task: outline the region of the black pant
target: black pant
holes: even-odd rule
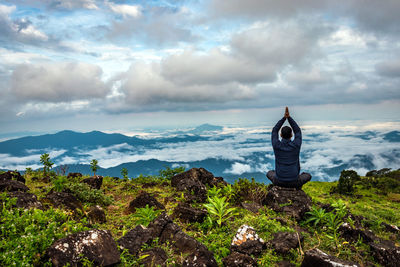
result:
[[[267,177],[272,183],[273,184],[277,186],[289,188],[300,188],[306,183],[311,180],[312,176],[308,173],[306,173],[304,172],[299,175],[297,180],[288,182],[283,182],[277,179],[276,177],[276,173],[273,169],[272,171],[268,171],[267,176]]]

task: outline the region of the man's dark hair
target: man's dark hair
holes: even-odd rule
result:
[[[292,136],[292,129],[288,126],[284,126],[283,128],[282,126],[281,132],[282,138],[286,139],[290,139]]]

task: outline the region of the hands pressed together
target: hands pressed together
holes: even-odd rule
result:
[[[290,113],[289,112],[288,107],[285,108],[284,118],[286,118],[286,119],[290,117]]]

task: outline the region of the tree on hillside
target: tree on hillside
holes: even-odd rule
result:
[[[44,167],[43,168],[43,173],[45,177],[46,175],[46,170],[50,170],[52,166],[54,163],[50,161],[50,159],[49,154],[45,153],[46,154],[42,154],[40,158],[40,162],[42,163]]]
[[[128,179],[128,170],[126,168],[122,168],[121,172],[121,176],[122,175],[124,179]]]
[[[96,159],[92,159],[92,161],[90,163],[90,167],[94,174],[94,176],[96,176],[96,172],[98,169],[98,161]]]

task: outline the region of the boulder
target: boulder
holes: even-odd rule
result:
[[[363,242],[369,245],[371,253],[375,260],[384,266],[397,266],[400,261],[400,248],[396,246],[393,242],[379,238],[373,232],[369,230],[364,230],[360,228],[355,228],[351,227],[348,223],[343,223],[339,228],[339,232],[344,239],[350,242],[357,242],[360,237],[363,241]]]
[[[312,249],[305,252],[304,258],[302,262],[301,267],[317,267],[315,266],[324,267],[357,267],[358,265],[354,263],[342,260],[336,257],[327,254],[320,250],[316,248]]]
[[[174,186],[181,181],[190,180],[197,180],[201,182],[202,184],[211,186],[214,184],[212,184],[214,180],[214,175],[210,172],[203,168],[192,168],[192,169],[176,175],[172,177],[171,181],[171,185]]]
[[[187,171],[176,175],[171,178],[171,186],[176,188],[179,191],[184,191],[186,192],[185,196],[188,202],[195,201],[200,202],[204,202],[207,198],[207,189],[205,184],[211,185],[214,178],[213,174],[209,172],[202,168],[198,169],[199,168],[193,168]]]
[[[82,176],[82,174],[78,172],[74,172],[76,173],[69,173],[67,177],[67,179],[72,179],[81,178]]]
[[[154,239],[158,239],[159,243],[169,243],[176,254],[190,254],[184,261],[183,266],[217,266],[213,253],[209,251],[204,245],[182,231],[180,227],[174,223],[170,217],[163,211],[154,221],[150,223],[148,227],[138,226],[129,232],[118,241],[121,249],[128,249],[131,254],[136,255],[144,243],[149,243]]]
[[[156,247],[154,248],[149,249],[142,251],[144,252],[140,252],[139,256],[145,256],[145,258],[141,260],[141,264],[145,266],[145,267],[162,266],[166,266],[166,262],[168,258],[167,254],[166,253],[162,248]]]
[[[386,231],[397,234],[400,234],[400,228],[398,226],[390,224],[388,224],[384,222],[383,223],[382,221],[381,226],[383,226]]]
[[[73,195],[69,193],[63,192],[49,192],[46,196],[46,197],[41,200],[44,203],[48,203],[57,208],[64,207],[70,210],[74,210],[79,209],[83,210],[83,208],[81,202]]]
[[[14,180],[4,180],[0,181],[0,192],[10,192],[21,191],[25,192],[29,190],[29,189],[24,183]]]
[[[17,171],[7,171],[7,172],[0,174],[0,181],[9,180],[15,180],[17,181],[25,184],[26,181],[25,180],[23,176]]]
[[[82,182],[88,184],[91,188],[100,190],[99,189],[101,188],[103,180],[103,177],[101,176],[93,176],[82,180]]]
[[[16,191],[14,192],[9,192],[8,195],[11,198],[17,198],[16,205],[17,208],[30,209],[32,208],[43,209],[43,207],[42,203],[37,200],[37,196],[31,193],[24,192],[20,191]]]
[[[184,267],[216,267],[218,266],[213,254],[213,253],[207,250],[201,249],[197,249],[197,250],[188,256],[184,261],[182,265]]]
[[[147,204],[149,207],[153,207],[156,209],[165,209],[165,207],[152,196],[148,193],[144,191],[141,191],[137,197],[129,203],[127,210],[128,213],[134,213],[136,210],[136,208],[144,208]]]
[[[80,260],[87,259],[93,262],[94,266],[110,266],[120,262],[120,254],[116,244],[109,231],[94,229],[87,231],[81,232],[70,235],[55,242],[46,250],[46,255],[50,260],[53,266],[63,266],[67,265],[72,266],[81,266]]]
[[[370,249],[373,256],[375,260],[379,263],[384,266],[391,267],[399,266],[400,260],[400,247],[395,246],[393,242],[386,240],[379,239],[378,242],[373,242],[369,243]]]
[[[199,242],[197,240],[183,232],[179,226],[172,222],[168,215],[164,212],[156,218],[148,227],[151,231],[154,238],[159,237],[159,240],[162,244],[167,242],[172,245],[174,252],[178,254],[184,253],[188,253],[190,255],[184,260],[183,266],[217,266],[213,253],[208,250],[206,246]]]
[[[362,229],[357,227],[355,228],[351,227],[349,223],[343,223],[339,228],[338,230],[340,234],[346,241],[351,242],[357,242],[360,237],[363,241],[363,242],[367,244],[374,241],[376,238],[372,231]]]
[[[179,203],[177,207],[174,210],[173,216],[180,219],[185,222],[189,223],[198,222],[203,222],[207,214],[207,212],[203,210],[191,207],[190,204],[186,203]]]
[[[304,237],[297,233],[283,232],[279,232],[274,234],[274,238],[273,239],[270,243],[277,254],[286,254],[292,249],[299,247],[299,241],[302,242],[304,238]]]
[[[236,252],[234,252],[229,255],[222,260],[225,267],[257,267],[258,265],[256,260],[249,256],[248,255]]]
[[[306,212],[310,211],[311,205],[311,199],[305,192],[300,189],[292,188],[285,188],[277,186],[270,186],[267,194],[263,204],[269,206],[273,210],[277,212],[283,212],[294,218],[298,221],[302,220],[304,217]]]
[[[127,233],[121,238],[117,241],[118,244],[121,249],[127,249],[131,255],[138,255],[140,248],[146,243],[150,243],[153,238],[151,230],[141,225],[138,225]]]
[[[88,215],[90,223],[106,223],[106,215],[104,209],[97,205],[89,208]]]
[[[265,243],[263,239],[261,239],[253,228],[247,225],[242,225],[238,230],[235,236],[232,241],[231,246],[231,251],[236,252],[237,252],[249,255],[260,255],[262,251],[265,247]]]

